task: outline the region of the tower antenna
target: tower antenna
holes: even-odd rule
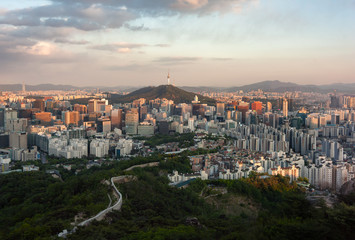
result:
[[[170,85],[170,70],[168,70],[167,81],[168,81],[168,85]]]

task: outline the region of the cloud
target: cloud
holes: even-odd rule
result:
[[[163,48],[172,46],[169,44],[157,44],[153,46],[159,47],[163,47]]]
[[[131,51],[133,49],[141,48],[147,46],[146,44],[129,43],[125,42],[118,42],[120,43],[106,44],[100,45],[96,45],[89,47],[92,49],[106,51],[116,52],[123,53],[127,53]]]
[[[104,68],[104,70],[115,71],[138,71],[147,69],[148,66],[147,65],[133,64],[129,64],[127,65],[115,65],[109,66]]]
[[[12,29],[7,31],[7,34],[15,38],[27,38],[41,40],[48,40],[63,39],[73,34],[78,33],[79,33],[79,31],[72,28],[57,28],[41,26],[36,26],[34,27],[16,27]]]
[[[151,29],[149,28],[144,26],[144,24],[143,24],[139,26],[137,26],[131,25],[127,23],[123,25],[125,26],[124,27],[132,31],[148,31]]]
[[[83,40],[76,40],[64,39],[58,38],[60,39],[55,39],[54,42],[64,44],[80,45],[85,45],[90,43],[89,41]]]
[[[50,43],[46,42],[39,42],[31,46],[24,46],[20,45],[16,46],[17,47],[11,50],[11,51],[29,54],[31,55],[46,56],[51,55],[52,53],[57,51],[57,50],[56,46]]]
[[[128,53],[133,51],[137,53],[144,53],[144,48],[169,47],[171,46],[163,43],[157,44],[151,44],[119,42],[111,44],[95,45],[90,46],[83,36],[87,36],[91,40],[90,30],[104,34],[123,27],[133,31],[146,31],[151,30],[147,24],[138,24],[142,20],[160,16],[178,16],[195,14],[201,16],[208,14],[231,12],[236,7],[241,8],[256,0],[47,0],[48,4],[39,6],[13,10],[0,9],[0,69],[5,69],[4,73],[11,68],[16,75],[19,69],[28,69],[28,73],[32,73],[34,69],[42,69],[40,66],[44,63],[54,63],[59,62],[64,63],[63,72],[67,72],[67,63],[79,64],[83,62],[87,63],[89,59],[87,52],[80,55],[66,51],[65,44],[77,45],[80,52],[79,45],[88,45],[87,48],[105,51],[111,51],[121,53]],[[152,61],[161,65],[170,64],[178,64],[193,63],[201,58],[190,57],[164,57]],[[123,69],[132,69],[142,67],[137,65],[119,66]],[[96,62],[97,58],[91,58],[90,61]],[[154,67],[155,63],[150,65]],[[58,69],[62,66],[58,65]],[[22,66],[29,66],[28,68]]]
[[[86,31],[90,31],[108,28],[120,28],[125,23],[138,17],[134,13],[126,11],[126,9],[121,6],[117,6],[101,4],[97,0],[96,3],[88,4],[87,1],[64,1],[62,2],[54,2],[49,5],[4,12],[0,17],[0,24],[7,24],[17,26],[25,26],[29,27],[34,26],[63,27],[71,27]]]
[[[168,65],[173,64],[184,64],[189,63],[196,62],[202,59],[198,57],[160,57],[162,58],[155,59],[154,62],[158,62],[159,63]]]
[[[233,58],[221,58],[217,57],[219,58],[211,58],[212,60],[217,61],[230,61],[235,59]]]
[[[6,9],[0,8],[0,16],[6,15],[4,14],[8,11]]]
[[[116,1],[112,0],[106,2],[116,2],[120,4],[124,4],[128,10],[133,9],[142,11],[144,14],[155,15],[167,15],[179,13],[180,14],[190,13],[203,14],[219,13],[234,12],[238,12],[247,5],[251,3],[253,4],[259,1],[257,0],[148,0],[129,0],[131,1],[120,0]]]
[[[173,14],[179,14],[192,13],[199,14],[222,13],[234,11],[239,11],[247,4],[256,2],[258,0],[148,0],[107,0],[103,1],[95,0],[52,0],[50,4],[36,7],[9,11],[0,11],[0,24],[7,24],[15,26],[37,26],[62,27],[71,27],[85,31],[92,31],[102,29],[126,27],[134,31],[147,29],[144,25],[140,26],[134,26],[128,25],[129,21],[137,19],[144,16],[150,17],[159,15],[164,16],[169,16]]]
[[[172,7],[177,9],[184,10],[193,10],[197,9],[202,8],[202,7],[207,5],[209,1],[207,0],[176,0],[172,5]]]

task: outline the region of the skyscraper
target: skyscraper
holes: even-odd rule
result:
[[[256,101],[252,103],[251,108],[253,111],[257,112],[257,114],[262,114],[262,102],[258,101]]]
[[[339,108],[340,106],[340,100],[338,96],[337,97],[335,92],[333,96],[332,94],[331,97],[330,108]]]
[[[288,116],[288,103],[287,99],[283,99],[283,105],[282,103],[283,108],[282,106],[283,117],[287,118]]]
[[[98,101],[94,99],[90,99],[88,103],[88,113],[92,113],[96,112],[96,101]]]
[[[26,92],[25,83],[23,81],[22,86],[22,93],[25,94]]]
[[[242,114],[242,123],[245,123],[246,121],[246,113],[249,109],[249,103],[245,102],[240,102],[238,106],[238,112],[239,110]]]
[[[97,120],[97,132],[107,133],[111,131],[111,120],[108,118],[101,118]]]
[[[33,103],[33,108],[36,108],[40,110],[41,111],[45,111],[45,103],[43,99],[36,99]]]
[[[74,111],[77,111],[81,114],[86,114],[87,112],[87,106],[83,105],[75,104],[73,108]]]
[[[132,110],[128,110],[125,115],[125,121],[126,133],[129,134],[137,134],[138,126],[139,122],[139,118],[138,109],[130,109]]]
[[[122,130],[122,118],[123,112],[122,114],[122,109],[114,109],[112,110],[111,111],[111,115],[110,113],[111,119],[111,125],[113,131],[116,127],[117,128]]]
[[[217,107],[217,116],[221,116],[224,117],[225,111],[225,103],[218,102],[216,105]]]
[[[62,121],[63,121],[65,125],[68,125],[66,126],[73,124],[71,125],[76,125],[76,127],[79,123],[80,118],[79,117],[79,112],[77,111],[66,111],[62,112]]]

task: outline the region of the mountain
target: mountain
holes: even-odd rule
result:
[[[111,103],[123,103],[132,102],[132,101],[140,98],[144,98],[148,100],[152,100],[158,98],[164,98],[172,100],[176,103],[189,103],[194,100],[195,95],[197,95],[201,103],[215,104],[216,100],[197,94],[190,92],[184,90],[174,86],[170,85],[162,85],[155,87],[151,86],[139,89],[126,95],[122,95],[112,94],[111,97]]]
[[[201,86],[182,86],[178,88],[180,88],[186,91],[198,93],[203,92],[222,92],[229,88],[223,87],[217,87]]]
[[[64,90],[62,91],[76,90],[83,89],[78,87],[70,85],[64,85],[46,84],[41,84],[37,85],[25,85],[26,89],[26,91],[38,91],[57,90]],[[0,90],[3,91],[22,91],[22,84],[3,84],[5,85],[0,85]]]
[[[324,91],[333,91],[335,90],[339,92],[350,93],[354,93],[355,91],[355,83],[338,83],[334,84],[324,85],[317,86]]]
[[[53,90],[60,91],[81,90],[89,90],[89,91],[93,90],[100,89],[100,91],[129,91],[127,92],[133,91],[138,89],[137,87],[127,86],[117,86],[113,87],[101,86],[87,86],[79,87],[71,85],[65,85],[47,84],[31,85],[27,85],[26,83],[25,88],[26,86],[26,91],[49,91]],[[3,84],[1,85],[0,86],[0,91],[22,91],[22,84]]]
[[[242,86],[238,87],[233,87],[226,90],[229,92],[234,92],[242,90],[243,91],[255,91],[259,89],[264,91],[277,92],[293,91],[312,92],[327,93],[332,92],[335,90],[339,92],[346,93],[353,93],[355,90],[355,83],[340,83],[325,85],[302,85],[289,82],[284,82],[277,80],[271,81],[264,81],[252,84]]]
[[[234,92],[242,90],[243,91],[251,91],[260,89],[264,91],[282,92],[289,91],[317,92],[322,93],[327,93],[332,92],[335,90],[338,92],[352,94],[355,92],[355,83],[339,83],[324,85],[302,85],[289,82],[284,82],[277,80],[270,80],[241,86],[237,87],[218,87],[200,86],[196,87],[192,86],[182,86],[178,89],[190,92],[200,93],[203,92]],[[138,89],[137,87],[129,86],[116,86],[112,87],[102,86],[86,86],[80,87],[69,85],[41,84],[37,85],[26,85],[26,91],[35,91],[60,90],[64,91],[73,90],[83,90],[96,91],[99,87],[100,91],[106,91],[113,92],[111,91],[126,92],[132,92]],[[0,87],[0,91],[22,91],[22,84],[2,84]],[[150,89],[152,87],[146,87],[146,89]]]
[[[230,88],[227,92],[234,92],[242,90],[243,91],[255,91],[259,89],[263,90],[264,91],[276,92],[295,91],[304,91],[308,92],[315,91],[320,91],[320,90],[317,86],[313,85],[301,85],[289,82],[282,82],[278,80],[274,80],[272,81],[264,81],[252,84],[246,85],[239,87]]]

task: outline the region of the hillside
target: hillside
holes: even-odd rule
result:
[[[64,229],[73,229],[72,223],[78,218],[86,219],[104,209],[109,203],[109,187],[103,183],[114,176],[133,175],[136,180],[116,185],[124,197],[121,211],[112,211],[101,221],[93,223],[85,227],[78,227],[77,231],[66,238],[71,240],[90,239],[296,239],[352,239],[355,213],[355,207],[341,203],[329,208],[321,202],[312,205],[306,200],[304,192],[294,184],[289,184],[289,179],[279,176],[272,176],[268,178],[260,178],[254,175],[249,178],[236,180],[226,180],[194,181],[186,188],[180,189],[170,186],[166,175],[174,170],[186,173],[192,168],[187,156],[202,154],[202,150],[173,156],[155,155],[146,158],[138,157],[125,161],[115,161],[96,168],[85,169],[84,160],[67,161],[75,167],[81,169],[79,174],[63,168],[58,168],[63,180],[54,179],[51,175],[45,173],[45,169],[49,166],[40,162],[36,163],[43,170],[39,172],[21,173],[14,173],[0,176],[0,239],[8,240],[17,239],[57,239],[55,236]],[[159,162],[159,166],[131,169],[130,167],[151,162]],[[49,159],[51,165],[61,160]]]
[[[158,98],[164,98],[172,100],[176,103],[189,103],[194,100],[195,95],[197,95],[201,103],[206,103],[210,105],[215,104],[215,100],[201,95],[186,91],[174,86],[170,85],[161,85],[156,87],[152,87],[152,86],[139,89],[127,95],[112,95],[111,98],[112,103],[121,103],[132,102],[132,101],[140,98],[144,98],[148,100],[152,100]]]

